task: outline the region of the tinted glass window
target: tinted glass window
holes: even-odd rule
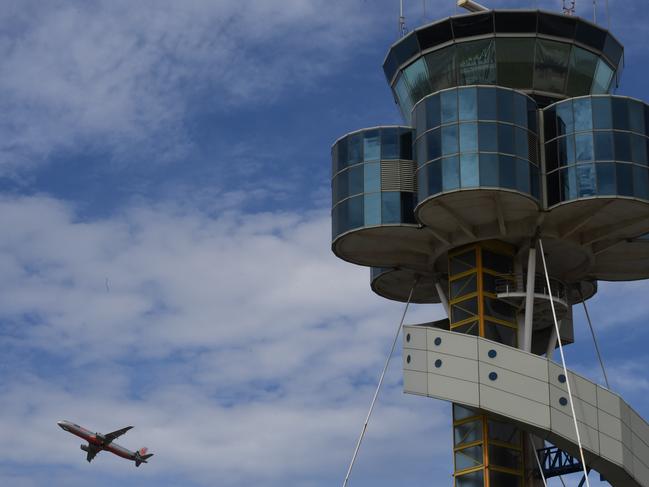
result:
[[[381,195],[382,198],[381,205],[382,222],[387,224],[394,223],[401,223],[401,217],[400,192],[382,192]]]
[[[399,155],[399,132],[397,128],[387,128],[381,130],[381,159],[385,160],[389,160],[398,159]]]
[[[537,105],[533,100],[529,99],[527,100],[528,122],[528,127],[533,133],[538,134],[538,118]]]
[[[645,199],[649,199],[649,173],[646,168],[642,167],[634,166],[634,196]]]
[[[460,185],[458,157],[454,156],[442,159],[442,170],[443,190],[446,191],[455,189],[459,188]]]
[[[614,132],[615,159],[618,161],[632,161],[631,149],[630,138],[628,133],[624,132]]]
[[[576,166],[576,175],[579,191],[579,196],[582,197],[594,196],[596,194],[595,177],[595,169],[593,164],[580,164]]]
[[[432,92],[434,92],[457,85],[456,84],[455,53],[455,45],[430,53],[425,56],[425,60],[427,65],[430,78]]]
[[[495,471],[490,471],[489,475],[490,481],[490,485],[501,487],[521,487],[522,483],[522,480],[520,476],[515,475],[507,473]]]
[[[378,161],[380,157],[380,143],[379,130],[372,130],[364,133],[364,161]]]
[[[570,135],[557,140],[558,146],[559,165],[563,166],[574,163],[576,155],[575,152],[575,143],[574,136]]]
[[[630,138],[631,142],[632,158],[633,162],[634,162],[646,165],[647,163],[647,140],[645,137],[635,134],[631,134]]]
[[[612,120],[611,99],[608,97],[592,97],[593,125],[595,129],[607,129],[612,128]]]
[[[377,225],[381,224],[381,193],[374,193],[372,194],[364,194],[364,225],[366,226]]]
[[[616,172],[614,163],[596,163],[597,189],[599,195],[612,195],[616,194]]]
[[[515,152],[517,156],[521,158],[528,159],[529,155],[528,138],[528,134],[526,130],[516,127],[514,128],[515,140]]]
[[[574,121],[572,105],[572,101],[568,101],[563,103],[558,104],[556,108],[557,120],[557,135],[563,135],[574,132]]]
[[[410,33],[410,34],[400,40],[392,49],[395,56],[398,64],[401,65],[407,61],[412,57],[419,52],[419,48],[417,38],[414,33]]]
[[[498,148],[497,142],[498,140],[497,124],[490,122],[479,122],[479,150],[489,152],[497,152]]]
[[[573,101],[574,125],[575,125],[574,130],[578,132],[592,129],[592,119],[591,102],[590,98],[580,98]]]
[[[494,154],[480,154],[479,158],[480,166],[480,186],[491,186],[495,187],[499,186],[499,162],[498,155]]]
[[[537,24],[537,14],[534,12],[518,12],[496,11],[495,14],[495,18],[496,32],[501,33],[532,33],[536,32]]]
[[[394,87],[397,99],[398,99],[400,109],[403,117],[405,121],[410,121],[411,112],[413,104],[412,100],[410,96],[410,91],[406,84],[404,76],[399,76],[396,83]]]
[[[594,48],[600,51],[603,50],[607,35],[605,31],[593,25],[584,22],[580,22],[577,24],[576,35],[576,40]]]
[[[628,100],[628,105],[630,128],[632,131],[643,134],[645,133],[644,110],[644,105],[632,100]]]
[[[348,137],[348,161],[349,165],[358,163],[363,160],[363,156],[362,152],[363,148],[363,138],[362,134],[356,134]]]
[[[416,32],[417,37],[422,50],[427,49],[439,44],[452,40],[452,35],[451,24],[449,20],[445,20],[423,29]]]
[[[562,198],[563,200],[570,199],[575,199],[577,196],[577,184],[575,166],[570,167],[566,168],[561,171]]]
[[[623,51],[622,45],[617,42],[609,32],[604,47],[604,53],[614,65],[618,65],[622,57]]]
[[[442,166],[441,161],[437,161],[431,163],[426,166],[427,172],[427,195],[433,195],[442,192]]]
[[[520,126],[525,127],[528,121],[527,112],[527,98],[517,93],[513,93],[513,119],[514,123]]]
[[[449,90],[441,93],[441,123],[447,123],[457,121],[458,117],[457,92],[456,90]]]
[[[348,165],[348,139],[344,137],[344,139],[338,142],[336,148],[337,146],[338,158],[338,165],[337,170],[341,170]]]
[[[597,66],[598,56],[578,47],[574,47],[571,54],[567,92],[568,96],[576,96],[590,94],[593,80]]]
[[[603,94],[608,93],[611,83],[613,75],[613,70],[608,66],[606,62],[601,59],[598,62],[594,80],[593,79],[592,94]]]
[[[477,143],[478,143],[477,128],[477,123],[461,123],[460,126],[460,152],[473,152],[478,150]]]
[[[492,12],[478,14],[454,17],[452,20],[453,31],[455,39],[483,34],[492,33],[494,29],[493,24],[493,16]]]
[[[465,188],[468,187],[477,187],[479,184],[478,156],[476,152],[472,154],[462,154],[460,160],[461,186]]]
[[[629,164],[621,164],[617,163],[616,166],[617,188],[617,193],[621,195],[628,196],[633,196],[633,166]]]
[[[455,477],[455,481],[456,487],[483,487],[484,483],[484,479],[483,470],[478,471],[474,472]]]
[[[367,193],[372,192],[376,192],[380,191],[380,163],[368,163],[363,166],[364,168],[364,191]]]
[[[404,70],[404,74],[407,80],[408,85],[412,91],[412,96],[413,103],[421,99],[428,94],[431,93],[431,89],[429,81],[429,76],[427,71],[425,62],[423,58],[420,58]]]
[[[349,195],[355,195],[364,192],[364,165],[358,165],[353,167],[348,170],[348,179]]]
[[[576,20],[573,18],[564,16],[548,14],[549,13],[539,13],[538,26],[538,32],[554,36],[563,37],[571,39],[574,38],[575,32]]]
[[[457,45],[457,59],[459,80],[459,84],[467,85],[478,84],[493,84],[496,80],[495,58],[494,39],[471,42],[464,42]]]
[[[458,90],[459,102],[459,120],[475,120],[478,118],[477,109],[477,88],[467,88]]]
[[[437,94],[436,96],[432,96],[426,99],[425,106],[426,104],[426,128],[430,129],[439,126],[441,122],[440,115],[440,98]]]
[[[514,145],[514,136],[513,127],[509,125],[502,124],[498,124],[498,143],[499,151],[504,153],[511,154],[515,154]]]
[[[412,131],[407,129],[401,129],[400,138],[400,158],[406,160],[413,160],[412,151]]]
[[[594,143],[595,159],[597,160],[610,161],[614,160],[613,145],[613,136],[612,132],[604,131],[600,131],[598,132],[594,132]]]
[[[446,155],[453,154],[458,152],[458,140],[457,125],[450,125],[442,127],[441,131],[442,137],[442,154]]]
[[[564,92],[566,80],[566,76],[570,52],[570,46],[559,42],[538,39],[537,44],[535,60],[536,66],[534,84],[534,88],[541,91],[556,92]]]
[[[530,193],[530,178],[529,165],[528,161],[521,159],[517,159],[516,176],[516,187],[520,192]]]
[[[629,130],[629,116],[627,99],[621,98],[612,98],[612,103],[613,123],[615,129],[624,130]]]
[[[513,92],[509,90],[498,90],[497,94],[498,106],[498,120],[508,122],[514,123],[513,108]]]
[[[390,51],[383,66],[384,73],[389,83],[394,76],[399,66],[394,53]]]
[[[426,134],[427,151],[427,155],[425,160],[432,160],[441,157],[441,133],[440,129],[436,129]]]
[[[516,178],[515,174],[516,168],[516,162],[514,157],[501,155],[499,158],[499,166],[500,186],[505,188],[516,189]]]
[[[497,120],[497,103],[496,88],[478,88],[478,111],[480,120]]]
[[[545,147],[546,171],[549,172],[557,168],[558,167],[557,150],[557,141],[549,142]]]
[[[515,88],[531,88],[533,81],[535,39],[516,39],[498,38],[496,42],[497,68],[497,74],[498,84],[503,86]]]

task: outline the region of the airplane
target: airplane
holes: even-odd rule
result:
[[[88,445],[81,445],[80,448],[87,453],[86,460],[90,463],[100,451],[105,450],[121,457],[135,462],[135,466],[139,467],[141,463],[148,463],[147,460],[154,455],[146,452],[148,448],[144,447],[134,452],[112,442],[117,438],[133,428],[133,426],[128,426],[104,435],[100,433],[94,433],[74,423],[63,420],[56,423],[64,430],[77,436],[87,441]]]

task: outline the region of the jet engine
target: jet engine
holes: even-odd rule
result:
[[[81,446],[80,444],[80,449],[86,452],[88,452],[88,446],[82,444]]]

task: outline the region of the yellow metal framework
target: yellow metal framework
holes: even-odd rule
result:
[[[461,247],[449,253],[449,286],[450,330],[495,339],[494,335],[509,338],[508,345],[516,346],[517,326],[514,309],[508,317],[508,304],[498,300],[494,284],[496,279],[511,279],[511,270],[502,266],[511,266],[515,250],[502,242],[488,241]],[[520,431],[511,425],[497,421],[485,414],[454,405],[454,474],[456,487],[473,486],[481,484],[487,487],[497,487],[501,484],[522,486],[524,477],[524,449]],[[498,433],[506,430],[511,433],[511,438],[502,439]],[[502,311],[498,317],[494,311],[497,307]],[[456,411],[462,411],[462,417],[458,417]]]

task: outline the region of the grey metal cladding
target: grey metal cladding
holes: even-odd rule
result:
[[[427,330],[425,327],[417,326],[404,326],[403,333],[403,347],[408,348],[422,350],[427,350]]]

